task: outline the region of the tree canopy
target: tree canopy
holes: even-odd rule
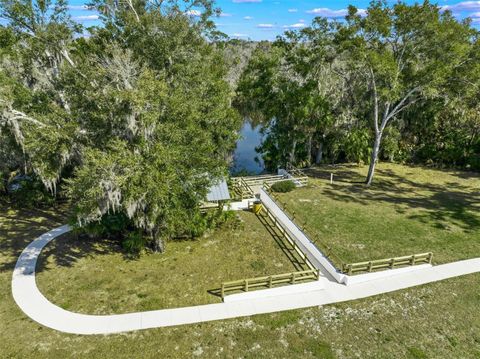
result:
[[[226,174],[229,156],[235,145],[241,120],[230,105],[232,90],[226,80],[227,70],[222,52],[207,39],[216,34],[209,17],[214,11],[211,1],[126,2],[96,1],[92,5],[102,13],[103,26],[89,29],[90,37],[80,36],[83,29],[70,20],[64,1],[50,3],[40,2],[2,1],[2,16],[10,20],[8,25],[1,28],[1,40],[8,46],[2,47],[0,80],[2,136],[8,138],[8,151],[2,146],[2,151],[14,159],[1,170],[5,173],[22,172],[39,178],[51,192],[55,193],[57,184],[61,184],[74,204],[77,223],[83,226],[104,221],[113,214],[122,219],[122,225],[149,239],[157,249],[163,250],[164,239],[190,233],[199,221],[199,203],[205,199],[207,191],[212,182]],[[187,8],[194,5],[203,7],[205,16],[194,20],[184,14]]]
[[[365,14],[350,6],[345,21],[331,21],[316,17],[311,26],[297,31],[288,31],[270,46],[258,47],[240,82],[239,91],[239,108],[262,120],[269,135],[261,147],[271,168],[290,162],[296,164],[342,160],[371,163],[366,183],[371,184],[378,157],[397,160],[438,162],[439,149],[449,151],[445,145],[443,149],[437,146],[446,139],[456,150],[446,162],[452,165],[471,164],[478,169],[478,100],[479,96],[478,65],[478,31],[471,27],[469,20],[459,21],[450,13],[427,1],[420,4],[409,5],[399,2],[391,6],[385,1],[372,1]],[[455,127],[455,133],[440,133],[442,126]],[[467,143],[467,151],[462,149]]]

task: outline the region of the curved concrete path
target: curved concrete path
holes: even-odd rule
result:
[[[409,272],[393,275],[389,278],[383,278],[347,286],[323,279],[318,282],[290,286],[294,292],[268,295],[268,290],[262,290],[263,298],[253,298],[240,294],[231,296],[234,300],[224,303],[114,315],[88,315],[71,312],[57,306],[44,297],[37,287],[35,279],[36,262],[41,251],[51,240],[71,229],[67,226],[62,226],[40,236],[27,246],[18,259],[12,278],[12,292],[14,299],[23,312],[32,319],[45,326],[64,332],[78,334],[105,334],[210,321],[315,306],[367,297],[379,294],[480,271],[480,258],[420,269],[414,272]]]

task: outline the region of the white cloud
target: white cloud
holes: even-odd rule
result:
[[[304,23],[306,21],[304,19],[300,19],[299,21],[300,23]]]
[[[89,21],[98,20],[99,18],[99,16],[97,15],[85,15],[81,16],[77,16],[73,17],[73,20],[80,21]]]
[[[473,18],[480,18],[480,12],[476,12],[469,15],[469,16]]]
[[[290,13],[293,13],[298,12],[298,9],[294,8],[290,8],[292,9],[288,9],[289,14]]]
[[[248,36],[247,34],[239,33],[235,33],[231,36],[236,37],[248,37]]]
[[[282,27],[285,28],[290,28],[294,29],[297,28],[301,28],[305,27],[305,24],[300,22],[298,23],[297,23],[290,25],[286,25]]]
[[[94,7],[85,5],[69,5],[66,7],[70,10],[94,10]]]
[[[343,9],[335,10],[328,8],[317,8],[310,10],[306,11],[307,13],[325,17],[330,18],[334,18],[343,17],[347,15],[348,15],[348,9]],[[361,16],[365,16],[366,14],[366,10],[364,9],[357,9],[357,13]]]
[[[251,20],[254,18],[251,16],[246,16],[242,19],[247,20]]]
[[[480,24],[480,18],[473,18],[472,21],[473,24]]]
[[[193,10],[189,10],[184,13],[189,16],[193,16],[197,17],[201,16],[201,12],[199,10],[191,9]]]
[[[233,0],[233,3],[258,3],[262,2],[262,0]]]
[[[467,11],[471,11],[480,10],[480,1],[464,1],[456,4],[450,5],[445,5],[440,8],[443,10],[450,10],[456,12]]]
[[[258,24],[257,26],[258,28],[269,29],[274,27],[274,25],[273,24],[265,23],[261,23],[263,24]]]
[[[223,17],[231,17],[232,15],[233,14],[227,13],[223,13],[223,12],[218,16]]]

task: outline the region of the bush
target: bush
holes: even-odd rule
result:
[[[55,197],[46,190],[44,186],[38,178],[24,175],[22,176],[18,176],[7,185],[7,191],[8,191],[10,200],[15,204],[27,207],[33,207],[52,206],[55,202]]]
[[[284,180],[286,181],[277,182],[272,185],[271,188],[274,192],[284,193],[292,191],[296,186],[294,182],[290,180]]]
[[[126,238],[122,241],[122,246],[128,253],[133,254],[138,254],[146,247],[147,241],[147,240],[143,234],[139,231],[135,231],[127,234]]]

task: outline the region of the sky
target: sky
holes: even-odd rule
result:
[[[298,29],[309,25],[314,17],[319,16],[331,18],[342,18],[346,13],[346,9],[350,3],[360,9],[364,9],[368,7],[369,0],[362,0],[358,1],[352,0],[217,0],[217,6],[222,9],[222,14],[214,20],[219,30],[234,38],[257,40],[274,40],[276,36],[281,34],[288,29]],[[480,1],[437,0],[437,4],[444,8],[452,10],[456,17],[460,19],[467,17],[472,17],[474,26],[480,29]],[[71,14],[76,21],[81,22],[86,26],[92,26],[98,24],[98,16],[94,11],[90,11],[81,6],[88,1],[80,0],[70,0]],[[189,15],[194,17],[199,14],[194,10]],[[415,0],[406,0],[407,3],[413,4]],[[387,1],[393,4],[396,0]]]

